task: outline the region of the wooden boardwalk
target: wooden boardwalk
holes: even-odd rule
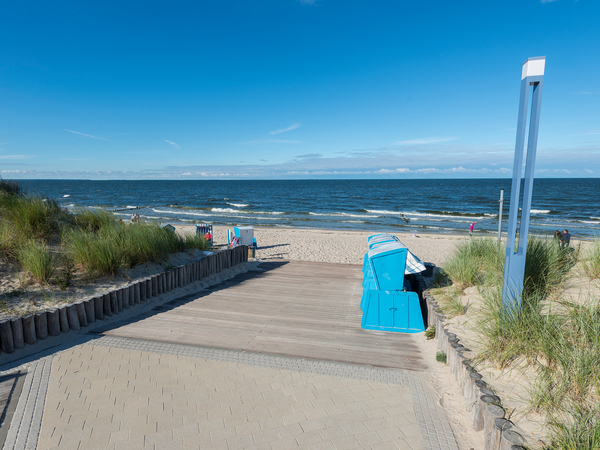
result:
[[[250,351],[413,370],[427,369],[416,344],[415,335],[367,330],[360,328],[362,313],[359,306],[362,289],[362,272],[360,266],[296,261],[261,262],[259,270],[248,272],[197,294],[189,295],[159,306],[149,313],[137,317],[125,324],[116,324],[104,334],[117,336]]]

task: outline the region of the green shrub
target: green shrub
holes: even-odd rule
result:
[[[436,334],[436,327],[437,326],[433,325],[427,328],[424,334],[425,334],[426,339],[429,340],[434,339]]]
[[[447,363],[447,354],[442,351],[438,351],[436,354],[436,361],[445,364]]]
[[[28,271],[38,283],[47,283],[52,276],[56,267],[56,259],[49,251],[45,244],[30,240],[24,244],[22,248],[18,252],[18,258],[22,268]]]

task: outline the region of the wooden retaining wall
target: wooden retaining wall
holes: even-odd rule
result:
[[[199,261],[180,266],[168,271],[137,280],[131,283],[77,302],[23,316],[17,318],[0,320],[0,352],[9,354],[39,341],[73,330],[78,331],[92,324],[98,320],[104,320],[125,310],[134,307],[162,294],[200,280],[234,266],[248,261],[248,246],[238,246],[233,248],[215,253]]]
[[[522,435],[511,429],[515,425],[505,417],[505,410],[502,406],[501,400],[488,386],[483,377],[472,365],[470,359],[464,354],[470,351],[462,346],[456,334],[449,332],[445,324],[446,318],[434,298],[426,289],[424,279],[419,277],[420,289],[423,293],[426,322],[426,326],[435,326],[438,350],[444,352],[447,356],[447,362],[467,404],[467,408],[471,413],[473,430],[484,432],[485,445],[483,450],[524,450],[525,440]]]

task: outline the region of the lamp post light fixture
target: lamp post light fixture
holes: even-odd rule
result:
[[[508,224],[505,262],[502,295],[502,305],[504,310],[512,313],[520,310],[521,306],[531,205],[541,104],[545,66],[545,56],[528,58],[523,65],[514,161]],[[525,169],[520,224],[518,224],[521,177],[523,166],[525,133],[527,128],[527,114],[530,90],[532,95]]]

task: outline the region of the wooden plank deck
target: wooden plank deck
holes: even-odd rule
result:
[[[362,315],[359,305],[362,292],[362,266],[294,261],[277,261],[260,263],[260,270],[247,272],[207,290],[180,298],[157,307],[152,311],[104,332],[109,335],[285,355],[422,371],[426,368],[416,344],[414,335],[366,330],[360,327]]]

